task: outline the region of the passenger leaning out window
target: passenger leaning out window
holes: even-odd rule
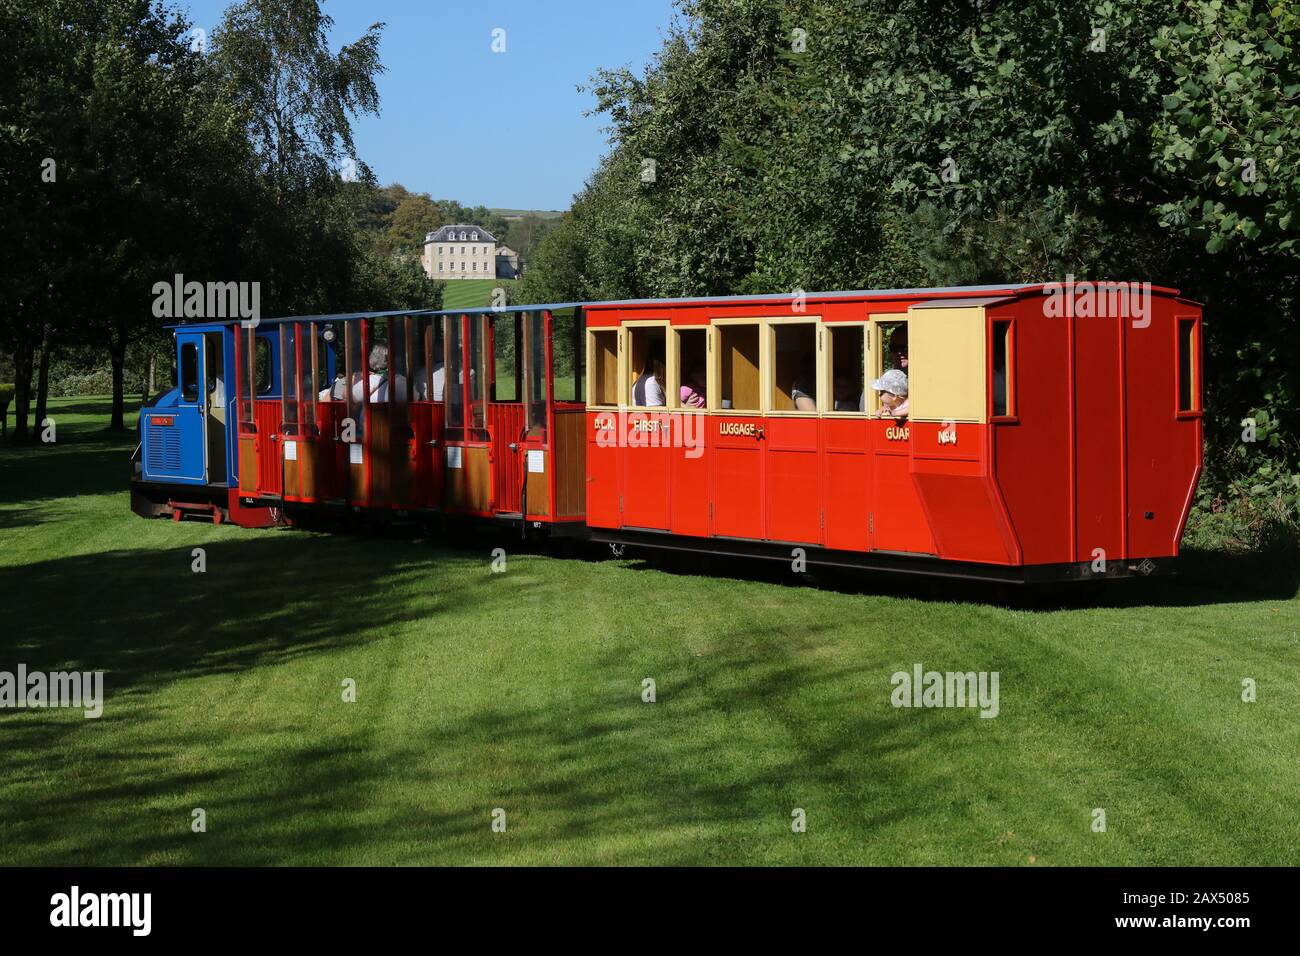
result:
[[[872,388],[879,393],[880,405],[875,417],[899,419],[906,418],[908,411],[908,382],[906,374],[898,369],[891,369],[872,383]]]

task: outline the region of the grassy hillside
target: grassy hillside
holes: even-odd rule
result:
[[[492,208],[488,211],[495,215],[499,215],[505,217],[521,217],[529,215],[535,216],[541,219],[559,219],[564,215],[564,211],[560,210],[535,210],[500,208]]]
[[[509,290],[516,280],[500,279],[466,279],[445,281],[443,296],[443,307],[449,309],[486,307],[492,305],[492,294],[494,289],[499,287]]]
[[[1068,607],[1000,601],[985,589],[904,585],[887,578],[820,582],[729,560],[661,571],[639,560],[521,550],[513,534],[454,547],[440,540],[228,528],[133,517],[126,492],[134,435],[106,435],[106,399],[55,400],[58,444],[0,452],[0,669],[104,669],[108,703],[98,721],[67,710],[0,710],[0,864],[771,864],[1296,864],[1300,859],[1300,613],[1295,569],[1193,554],[1185,580],[1137,582]],[[1000,715],[989,720],[968,709],[894,709],[890,676],[913,668],[1000,672]],[[505,574],[490,573],[493,547],[508,551]],[[1242,679],[1257,681],[1258,703],[1241,702]],[[190,832],[193,808],[207,811],[207,833]],[[807,812],[807,833],[790,831],[795,808]],[[205,548],[206,573],[192,572],[193,548]],[[491,832],[494,808],[506,811],[507,832]],[[356,703],[342,702],[343,680],[356,681]],[[1092,832],[1095,808],[1106,810],[1106,832]],[[642,702],[644,679],[656,681],[656,702]]]

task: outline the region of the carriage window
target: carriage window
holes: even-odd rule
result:
[[[446,316],[446,351],[444,395],[447,403],[446,422],[448,428],[463,428],[465,423],[464,406],[463,375],[464,363],[462,345],[462,316]],[[459,435],[453,440],[461,440]]]
[[[718,326],[719,354],[719,408],[752,411],[759,411],[759,326],[755,324],[731,325]]]
[[[294,433],[297,420],[298,405],[294,386],[297,380],[296,374],[296,323],[285,323],[280,325],[280,336],[281,380],[285,385],[281,392],[281,409],[282,427],[289,433]]]
[[[816,360],[816,324],[811,322],[774,324],[770,326],[772,336],[774,369],[769,407],[775,411],[816,411],[818,390]]]
[[[628,377],[630,392],[628,404],[643,407],[660,407],[666,405],[666,329],[661,326],[648,327],[633,327],[629,329],[630,364]]]
[[[553,384],[556,402],[582,402],[584,391],[582,382],[585,360],[580,346],[583,323],[583,318],[578,308],[552,313],[552,346]]]
[[[545,438],[547,394],[547,382],[545,360],[545,328],[544,313],[539,311],[525,313],[529,356],[529,374],[530,382],[528,386],[530,393],[528,420],[531,436]]]
[[[493,321],[493,367],[492,402],[513,402],[521,400],[520,392],[521,354],[519,339],[519,313],[509,313],[496,317]]]
[[[299,393],[301,418],[304,425],[313,427],[316,423],[316,410],[315,403],[320,389],[325,387],[326,365],[325,343],[321,337],[318,325],[314,322],[298,326],[304,338],[300,347],[302,363],[301,384]]]
[[[613,406],[618,404],[617,372],[618,368],[618,331],[614,329],[590,330],[589,337],[591,378],[589,404],[596,406]]]
[[[1196,324],[1194,319],[1178,319],[1178,389],[1179,399],[1178,410],[1187,412],[1198,411],[1197,394],[1198,396],[1197,381],[1198,377],[1196,339]]]
[[[992,395],[994,416],[1009,416],[1014,415],[1012,376],[1012,346],[1011,323],[1007,321],[994,321],[993,326],[993,343],[992,362],[993,368]]]
[[[484,429],[486,420],[484,373],[486,366],[484,351],[483,332],[484,316],[477,314],[469,316],[469,381],[470,425],[476,429]],[[476,436],[476,440],[487,436]]]
[[[830,350],[829,365],[831,377],[833,410],[837,412],[860,412],[865,410],[864,379],[864,353],[865,327],[860,325],[827,326],[828,342]]]
[[[266,394],[272,390],[273,382],[273,370],[271,362],[271,349],[270,340],[259,335],[256,339],[256,394]]]
[[[677,382],[670,383],[676,392],[670,396],[672,406],[684,408],[705,408],[707,398],[707,330],[702,328],[676,330],[676,338],[678,345]]]
[[[181,348],[181,360],[180,358],[182,400],[188,403],[197,402],[199,393],[198,374],[198,360],[197,345],[193,343],[184,343]]]
[[[872,358],[870,377],[871,381],[877,380],[887,371],[894,369],[902,370],[908,376],[910,385],[911,379],[908,357],[908,337],[907,322],[877,322],[877,337],[878,347]],[[865,393],[867,409],[874,414],[880,407],[879,392],[874,389],[868,381]]]
[[[396,406],[405,405],[409,400],[410,370],[408,361],[410,341],[408,325],[412,320],[402,317],[389,319],[388,340],[388,366],[385,386],[381,387],[381,392],[385,398]]]
[[[417,401],[442,401],[445,380],[442,318],[419,318],[414,340],[418,357],[414,356],[412,360],[417,365],[413,385],[413,399]]]

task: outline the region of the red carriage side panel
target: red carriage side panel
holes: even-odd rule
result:
[[[1143,328],[1132,324],[1126,331],[1127,395],[1127,479],[1129,556],[1133,558],[1175,556],[1201,465],[1202,430],[1200,388],[1200,307],[1158,294],[1152,306],[1150,324]]]
[[[819,437],[819,420],[815,418],[790,418],[768,417],[765,422],[766,431],[761,443],[765,457],[764,468],[764,485],[766,513],[765,537],[773,541],[818,544],[822,543],[821,482],[818,451]]]
[[[1013,370],[1016,411],[1015,418],[993,422],[993,469],[1026,565],[1071,561],[1071,503],[1068,320],[1044,315],[1042,295],[1033,295],[999,311],[1000,315],[1014,308],[1016,327],[1016,354]]]
[[[1003,564],[1019,563],[1019,547],[988,473],[984,458],[988,425],[977,423],[952,423],[918,422],[911,425],[913,448],[913,474],[935,542],[937,554],[946,559]]]
[[[712,416],[708,434],[707,453],[713,461],[711,494],[712,510],[712,533],[717,536],[762,540],[765,536],[763,513],[764,509],[762,435],[763,419],[758,416]]]
[[[614,410],[587,411],[586,494],[586,522],[589,526],[614,529],[621,526],[619,500],[621,450],[618,446],[618,412]]]
[[[822,467],[823,479],[822,506],[824,515],[826,547],[839,550],[866,551],[870,546],[869,527],[871,508],[870,458],[868,454],[868,421],[861,419],[827,419],[822,422],[823,434]]]
[[[1075,374],[1073,378],[1074,404],[1074,491],[1076,506],[1075,561],[1095,562],[1099,550],[1109,561],[1127,558],[1125,546],[1124,505],[1124,447],[1123,320],[1122,316],[1077,318],[1073,320]]]
[[[621,470],[622,526],[641,529],[668,530],[671,524],[670,503],[672,488],[672,449],[668,447],[671,436],[669,415],[662,413],[631,411],[624,416],[622,434],[626,447],[621,449],[622,466]]]
[[[710,535],[710,459],[705,448],[706,430],[714,420],[702,414],[680,413],[673,417],[672,446],[670,450],[671,476],[670,530],[675,534],[702,537]]]
[[[935,544],[912,472],[911,453],[911,424],[896,424],[890,420],[873,420],[868,423],[873,440],[871,501],[872,507],[870,523],[874,550],[935,554]]]

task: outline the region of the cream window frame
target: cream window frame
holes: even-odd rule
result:
[[[768,316],[711,318],[709,322],[710,334],[710,348],[707,375],[709,386],[706,406],[708,411],[724,414],[764,414],[763,404],[764,400],[763,374],[765,347],[764,324]],[[759,341],[759,355],[758,408],[723,408],[721,392],[723,329],[729,326],[752,326],[757,328]]]
[[[589,326],[585,329],[586,339],[586,380],[584,384],[585,403],[588,408],[615,410],[621,407],[616,400],[623,392],[623,367],[622,356],[625,350],[624,333],[620,326]],[[594,371],[596,364],[595,346],[597,334],[611,334],[615,335],[615,377],[616,403],[599,403],[595,401],[595,392],[597,377]]]
[[[866,413],[867,417],[877,417],[880,408],[879,393],[871,385],[886,370],[880,367],[886,359],[881,325],[903,324],[908,328],[910,340],[910,310],[909,312],[877,313],[870,315],[868,319],[869,330],[866,354],[866,371],[864,386],[867,392]],[[909,373],[909,410],[910,412],[911,378]],[[909,365],[910,363],[910,341],[909,342]]]
[[[760,401],[764,415],[775,417],[813,418],[820,417],[827,405],[827,382],[823,371],[824,359],[824,326],[820,315],[798,315],[796,316],[768,317],[763,320],[760,343]],[[814,332],[814,348],[813,367],[816,378],[815,396],[816,409],[810,412],[793,409],[775,409],[774,404],[776,381],[776,328],[785,325],[812,325]]]
[[[671,324],[668,318],[626,320],[620,324],[619,357],[620,400],[619,409],[626,411],[656,413],[670,411],[668,386],[676,372],[676,357],[668,347],[668,336]],[[665,406],[638,406],[633,403],[632,388],[641,371],[631,369],[632,357],[631,330],[644,328],[662,328],[665,332]]]
[[[690,324],[692,325],[669,326],[668,337],[666,341],[666,368],[667,408],[671,411],[689,413],[707,414],[709,407],[708,403],[704,408],[683,405],[681,401],[681,333],[693,334],[702,332],[705,340],[706,399],[713,394],[715,383],[712,358],[714,351],[714,332],[711,324]]]
[[[821,414],[826,417],[854,419],[865,419],[871,415],[871,396],[876,394],[870,385],[874,379],[870,374],[871,366],[871,319],[862,319],[821,324],[821,333],[824,337],[820,360],[822,381],[827,392],[827,400],[824,407],[819,400],[819,409],[825,407]],[[863,340],[863,387],[864,409],[860,411],[835,411],[834,406],[833,353],[831,342],[831,331],[842,328],[858,328],[862,330]]]

